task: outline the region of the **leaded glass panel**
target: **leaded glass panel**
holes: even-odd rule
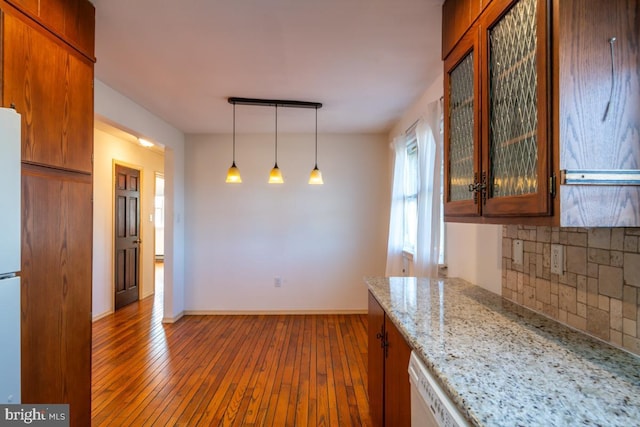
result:
[[[474,184],[474,79],[473,50],[450,72],[449,133],[449,200],[454,201],[469,200],[473,199],[473,193],[469,191],[469,184]]]
[[[537,105],[536,36],[536,0],[521,0],[489,31],[490,61],[490,133],[491,197],[511,196],[535,193],[538,188],[537,166],[538,162],[537,151],[538,136],[537,131],[538,116]]]

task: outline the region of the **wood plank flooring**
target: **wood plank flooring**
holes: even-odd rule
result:
[[[160,301],[151,297],[121,309],[115,314],[93,324],[92,426],[370,426],[367,390],[367,315],[288,315],[188,316],[173,324],[161,324]]]

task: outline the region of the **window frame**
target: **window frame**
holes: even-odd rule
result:
[[[417,137],[415,133],[415,126],[412,126],[405,134],[407,138],[405,153],[404,190],[403,193],[403,252],[414,255],[416,250],[417,240],[418,210],[418,195],[420,187],[418,168],[418,154]],[[413,224],[411,224],[410,212],[413,212]]]

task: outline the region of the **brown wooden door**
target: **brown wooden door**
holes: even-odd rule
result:
[[[369,292],[368,301],[368,386],[370,411],[373,427],[382,427],[384,418],[384,354],[381,337],[384,333],[384,311],[372,294]]]
[[[116,164],[115,179],[115,268],[114,274],[115,280],[115,306],[116,310],[139,299],[139,280],[140,242],[140,171],[122,166]]]

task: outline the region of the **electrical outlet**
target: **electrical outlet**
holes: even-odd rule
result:
[[[517,265],[523,265],[524,263],[523,252],[523,241],[517,239],[513,241],[512,256],[512,262]]]
[[[277,287],[281,287],[282,285],[282,278],[280,277],[275,277],[274,280],[274,286]]]
[[[564,259],[564,246],[559,244],[551,244],[551,261],[550,259],[551,266],[551,273],[561,275],[563,275],[565,270]]]

